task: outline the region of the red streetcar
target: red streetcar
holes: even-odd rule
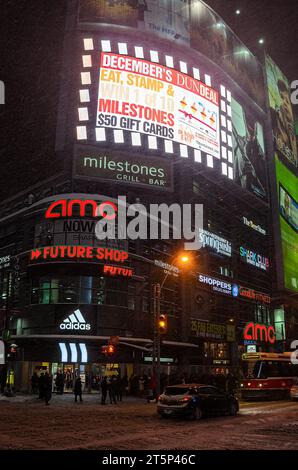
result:
[[[275,400],[289,398],[292,385],[298,383],[298,364],[291,361],[293,352],[275,353],[261,353],[244,353],[242,356],[243,374],[244,378],[241,383],[241,395],[244,400],[247,399],[265,398]],[[295,362],[297,362],[297,358],[295,354]]]

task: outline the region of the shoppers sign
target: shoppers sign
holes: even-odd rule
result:
[[[245,225],[256,231],[265,236],[266,234],[266,230],[258,224],[257,225],[254,221],[250,220],[243,216],[243,221],[244,225]]]
[[[76,148],[74,173],[76,177],[98,180],[102,180],[155,188],[172,190],[172,163],[168,160],[156,157],[144,156],[135,156],[130,154],[129,157],[117,153],[113,155],[101,152],[93,147],[87,146],[80,146]]]
[[[220,159],[219,108],[219,93],[207,85],[177,70],[162,65],[137,58],[119,54],[102,52],[100,59],[100,67],[98,97],[98,112],[96,126],[100,128],[106,127],[155,136],[174,141],[205,152]]]
[[[273,326],[267,326],[267,325],[250,322],[246,325],[244,330],[243,337],[246,340],[252,340],[264,342],[268,342],[272,344],[274,344],[276,340],[275,334],[275,330]]]
[[[229,295],[233,295],[235,297],[239,296],[238,295],[238,286],[222,280],[206,275],[202,274],[198,274],[197,277],[198,282],[199,282],[206,285],[211,286],[213,291]]]
[[[231,243],[227,240],[219,236],[205,230],[201,229],[199,229],[199,234],[203,249],[206,246],[210,248],[215,251],[219,254],[222,254],[226,256],[231,257],[232,247],[231,248]]]
[[[242,246],[240,248],[240,255],[242,260],[246,261],[246,263],[250,264],[262,270],[267,271],[269,270],[269,259],[266,257],[257,253],[254,252]]]

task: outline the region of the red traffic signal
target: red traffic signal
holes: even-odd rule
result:
[[[110,355],[114,354],[116,350],[115,346],[113,344],[109,344],[107,349],[107,353]]]
[[[109,345],[105,345],[101,347],[101,352],[107,356],[109,356],[113,355],[116,351],[116,347],[112,344],[107,344]]]

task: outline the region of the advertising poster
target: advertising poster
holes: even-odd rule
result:
[[[298,165],[297,145],[296,141],[294,121],[291,99],[291,92],[289,83],[287,79],[269,56],[266,56],[266,68],[270,109],[272,122],[274,142],[276,152],[297,167]]]
[[[190,7],[190,21],[191,25],[190,30],[190,43],[191,47],[211,58],[241,86],[252,99],[262,107],[265,106],[264,78],[261,64],[251,52],[244,45],[224,22],[219,15],[200,0],[192,0]]]
[[[81,0],[79,7],[79,22],[81,23],[98,21],[96,22],[111,22],[109,23],[124,25],[137,27],[137,22],[139,15],[139,10],[138,1],[122,0]]]
[[[140,14],[138,25],[140,29],[144,29],[150,32],[177,42],[189,45],[189,4],[183,0],[144,0],[136,2],[139,4],[139,12],[143,7],[143,19]]]
[[[176,70],[154,63],[132,57],[109,53],[101,53],[99,76],[98,111],[96,126],[127,130],[134,132],[155,136],[187,145],[219,158],[220,154],[219,135],[219,96],[217,91],[197,80]]]
[[[277,184],[277,189],[279,200],[279,213],[280,229],[283,260],[284,282],[284,287],[295,292],[298,292],[298,178],[283,165],[276,154],[275,159],[276,174]]]
[[[234,165],[234,180],[243,188],[263,199],[267,199],[266,169],[265,150],[265,146],[263,130],[263,126],[252,116],[247,112],[239,102],[232,98],[232,117],[233,139]]]

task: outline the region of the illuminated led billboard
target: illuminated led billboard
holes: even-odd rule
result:
[[[293,291],[298,292],[298,207],[298,178],[291,172],[287,168],[276,155],[275,160],[277,187],[279,214],[280,230],[283,264],[283,275],[284,287]]]
[[[96,34],[82,37],[82,67],[80,75],[78,118],[76,129],[76,140],[78,145],[89,144],[125,152],[130,147],[130,155],[142,155],[142,161],[146,161],[146,154],[152,158],[155,155],[171,159],[179,157],[188,159],[195,164],[201,164],[232,180],[234,179],[233,160],[231,93],[227,87],[207,73],[199,62],[194,66],[185,61],[185,57],[168,55],[166,51],[155,50],[128,42],[116,42],[117,38],[111,34],[110,38],[102,39]]]
[[[219,125],[219,96],[218,92],[200,81],[176,70],[154,63],[133,57],[110,53],[102,53],[100,57],[97,127],[108,127],[161,137],[198,149],[218,158],[220,150]]]
[[[278,67],[269,56],[266,56],[266,68],[270,109],[271,114],[275,149],[278,155],[286,159],[297,167],[298,163],[298,158],[297,147],[294,124],[293,110],[292,110],[290,85],[287,79]]]
[[[267,193],[265,147],[263,128],[262,124],[236,100],[232,98],[232,114],[233,136],[234,168],[234,180],[243,188],[263,199],[266,199]]]

